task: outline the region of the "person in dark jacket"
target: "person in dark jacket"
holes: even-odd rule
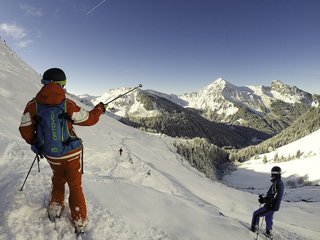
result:
[[[271,169],[271,180],[272,184],[269,189],[265,198],[263,195],[259,195],[259,200],[260,204],[266,203],[264,205],[264,206],[255,211],[253,214],[251,226],[251,231],[256,232],[258,228],[259,222],[259,218],[261,217],[265,217],[266,223],[266,233],[265,235],[270,238],[272,238],[272,234],[273,218],[274,213],[280,209],[280,206],[284,191],[284,185],[282,180],[281,179],[281,168],[277,166],[276,166]]]

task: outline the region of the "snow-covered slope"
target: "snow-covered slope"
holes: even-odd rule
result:
[[[229,176],[226,179],[227,184],[236,188],[244,188],[250,185],[254,188],[258,188],[260,184],[259,179],[266,174],[269,176],[270,170],[270,164],[279,165],[282,169],[283,173],[282,176],[294,187],[300,187],[304,185],[313,185],[312,189],[317,189],[316,185],[320,186],[320,179],[318,171],[313,171],[312,169],[320,169],[320,150],[318,140],[320,137],[320,130],[317,131],[307,136],[292,143],[279,148],[269,153],[261,155],[259,159],[251,160],[242,165],[234,172]],[[320,195],[314,195],[311,191],[309,196],[302,193],[303,189],[302,187],[299,191],[287,189],[287,195],[283,199],[290,201],[298,201],[302,199],[308,199],[314,202],[320,202]],[[282,162],[283,163],[273,163],[275,154],[277,153],[279,157],[283,156],[287,158],[290,156],[295,156],[298,150],[302,153],[298,160]],[[253,170],[257,172],[251,174],[250,178],[244,179],[238,183],[238,175],[245,176],[248,170]],[[297,192],[301,192],[300,199],[293,199],[288,193],[292,191]],[[261,164],[264,156],[268,159],[268,164]]]
[[[271,167],[276,165],[281,167],[282,171],[282,177],[285,183],[285,191],[283,199],[282,208],[274,215],[277,220],[276,225],[281,228],[285,228],[283,224],[285,223],[291,226],[299,226],[303,228],[311,228],[319,232],[314,235],[312,239],[320,239],[318,223],[314,222],[313,217],[319,214],[320,210],[320,178],[319,174],[320,164],[320,151],[318,141],[320,137],[320,129],[308,136],[266,154],[268,164],[262,164],[263,156],[262,154],[259,159],[247,161],[246,163],[238,167],[237,171],[233,172],[225,178],[224,182],[229,186],[237,189],[255,194],[265,194],[267,190]],[[296,160],[279,163],[272,163],[276,152],[279,156],[294,156],[299,149],[302,155],[300,159]],[[281,236],[280,239],[296,239],[288,237]],[[305,207],[309,208],[309,211],[300,212],[301,209],[307,209]],[[264,182],[266,186],[262,187]]]
[[[83,187],[88,207],[88,215],[90,222],[87,232],[76,239],[113,239],[121,240],[134,239],[138,240],[151,239],[211,239],[254,239],[255,235],[248,230],[252,212],[258,207],[257,195],[234,189],[208,179],[194,169],[178,155],[172,145],[172,138],[149,134],[124,125],[107,115],[103,115],[98,123],[91,127],[76,127],[77,134],[85,141]],[[51,169],[44,159],[40,163],[40,174],[34,165],[23,191],[19,191],[34,158],[29,146],[19,137],[18,129],[20,117],[27,101],[33,98],[39,87],[37,75],[32,69],[19,70],[20,60],[12,63],[9,69],[10,57],[5,55],[8,51],[6,47],[0,44],[0,51],[4,53],[0,57],[1,94],[0,161],[0,240],[23,239],[75,239],[67,202],[60,220],[53,224],[47,218],[45,208],[50,190]],[[281,211],[275,215],[274,233],[278,239],[320,239],[318,223],[320,219],[320,202],[309,203],[303,202],[283,202]],[[259,173],[265,178],[257,180],[257,188],[264,190],[269,186],[267,174]],[[248,169],[245,174],[237,176],[238,182],[253,177],[256,169]],[[312,193],[319,197],[319,191],[316,187]],[[121,158],[118,151],[121,147],[124,151]],[[73,99],[83,108],[90,108]],[[318,171],[310,165],[309,172]],[[315,157],[309,161],[316,162],[320,159]],[[221,211],[227,217],[220,216]],[[301,192],[300,188],[292,191]],[[294,160],[290,166],[297,164]],[[288,166],[285,171],[290,172]],[[284,182],[288,181],[285,175]],[[270,163],[269,169],[274,165]],[[265,239],[261,234],[260,239]]]
[[[34,94],[40,89],[40,75],[33,70],[24,62],[7,46],[5,42],[4,43],[0,38],[0,100],[3,105],[0,110],[0,115],[2,116],[0,119],[0,125],[1,133],[9,135],[13,132],[15,137],[19,131],[15,126],[20,123],[21,113],[22,109],[19,103],[21,102],[25,102],[25,105],[30,99],[30,97],[23,94],[26,92]]]

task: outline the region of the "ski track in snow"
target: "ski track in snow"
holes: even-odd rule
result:
[[[1,240],[8,239],[101,239],[101,236],[107,236],[107,239],[174,239],[165,232],[151,226],[147,226],[143,229],[136,229],[123,222],[121,216],[117,216],[110,211],[100,206],[95,204],[94,196],[88,195],[86,197],[88,214],[90,217],[90,221],[86,233],[77,237],[74,233],[74,228],[71,222],[69,206],[67,200],[65,203],[65,208],[60,219],[57,219],[56,223],[51,223],[47,217],[46,207],[51,186],[50,171],[49,166],[45,166],[43,159],[40,163],[40,173],[37,173],[37,165],[35,164],[25,186],[24,191],[19,191],[20,187],[20,181],[14,181],[14,179],[23,179],[25,172],[20,172],[16,174],[11,174],[1,179],[0,183],[2,196],[6,196],[5,198],[1,197],[2,206],[9,206],[13,203],[15,204],[9,209],[3,209],[1,206],[1,211],[8,220],[6,225],[0,227],[1,232],[0,237]],[[108,181],[118,181],[110,176],[102,179]],[[84,177],[84,181],[91,180]],[[66,200],[68,197],[68,190],[66,193]]]

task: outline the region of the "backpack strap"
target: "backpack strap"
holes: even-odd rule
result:
[[[65,113],[58,114],[60,115],[58,116],[60,119],[65,118],[67,120],[72,121],[70,122],[74,123],[74,119],[73,121],[71,117],[66,111]]]
[[[43,146],[40,147],[37,139],[32,145],[34,145],[34,147],[39,151],[36,153],[38,157],[37,156],[38,160],[38,170],[40,173],[39,163],[40,159],[39,158],[40,155],[40,158],[43,158]],[[34,128],[37,130],[38,127],[40,120],[38,117],[38,103],[35,97],[34,100],[36,108],[36,114],[33,118],[35,121]],[[38,134],[38,133],[36,130],[36,134]],[[37,138],[38,139],[38,135]],[[32,147],[31,148],[32,150]]]
[[[61,119],[64,118],[67,120],[71,121],[72,125],[74,122],[74,121],[71,117],[67,112],[67,105],[66,107],[67,101],[68,99],[66,98],[62,101],[66,101],[64,103],[64,113],[59,114],[59,116],[57,116]]]
[[[81,144],[81,173],[84,174],[83,165],[83,161],[84,149],[83,142],[81,138],[77,137],[77,139],[73,139],[69,138],[70,139],[62,144],[67,145],[68,145],[73,141],[79,140]],[[74,122],[74,121],[71,117],[67,112],[67,106],[66,108],[67,100],[69,99],[65,98],[64,101],[65,101],[64,108],[64,115],[63,113],[59,115],[59,118],[63,118],[63,117],[67,120],[71,121],[72,125]]]
[[[36,107],[36,116],[38,113],[38,103],[35,97],[34,100]]]

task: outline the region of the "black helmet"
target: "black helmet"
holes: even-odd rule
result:
[[[43,80],[42,78],[41,83],[45,85],[49,83],[50,82],[54,82],[58,84],[62,87],[66,84],[66,76],[64,72],[61,69],[57,68],[52,68],[47,70],[46,70],[43,75]]]
[[[271,171],[271,175],[274,176],[280,176],[281,174],[281,168],[277,166],[276,166],[272,168]]]

